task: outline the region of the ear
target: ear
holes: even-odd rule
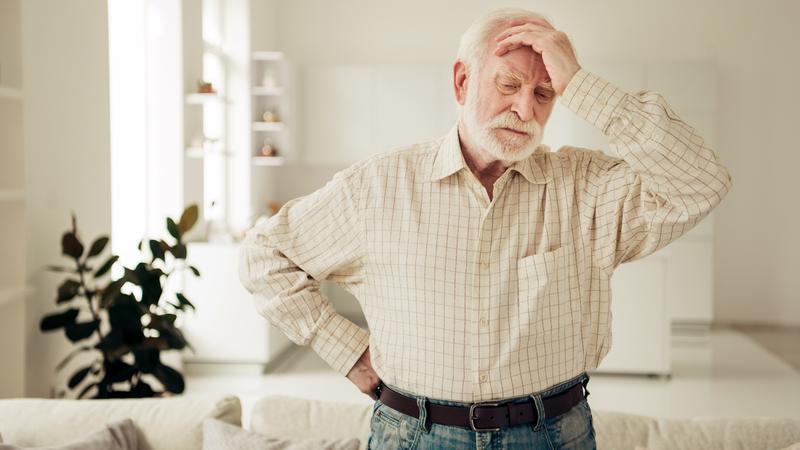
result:
[[[453,83],[455,96],[458,103],[463,106],[466,100],[466,93],[468,81],[468,72],[467,67],[463,61],[457,60],[454,65],[453,70]]]

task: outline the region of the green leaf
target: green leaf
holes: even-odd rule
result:
[[[119,255],[112,255],[95,273],[95,279],[103,275],[109,271],[117,260],[119,259]]]
[[[53,330],[64,327],[74,322],[80,310],[76,308],[71,308],[62,312],[51,314],[44,317],[40,322],[40,331],[46,331]]]
[[[94,241],[91,246],[87,258],[95,256],[101,253],[109,241],[109,238],[106,236],[101,236]]]
[[[198,218],[198,208],[196,204],[192,204],[184,210],[182,214],[178,224],[178,228],[183,235],[185,233],[194,226]]]
[[[195,267],[190,265],[189,268],[194,274],[194,275],[199,277],[200,275],[200,271]]]
[[[136,272],[126,267],[124,269],[124,273],[122,279],[132,283],[132,284],[139,285],[140,281],[137,275],[136,276]]]
[[[163,364],[159,364],[154,370],[153,374],[164,386],[167,391],[174,393],[182,393],[185,388],[185,384],[183,376],[176,370]]]
[[[162,326],[158,327],[157,328],[161,334],[161,336],[165,337],[170,348],[175,349],[182,349],[188,345],[188,343],[185,338],[181,331],[170,323],[162,323]]]
[[[174,237],[176,239],[180,240],[181,234],[177,224],[176,224],[172,218],[168,217],[167,217],[166,221],[167,225],[167,229],[170,235]]]
[[[171,252],[177,259],[185,259],[187,254],[187,250],[185,245],[181,243],[174,245],[170,250]]]
[[[96,387],[100,384],[98,383],[90,383],[81,390],[77,397],[79,399],[83,398],[83,397],[91,388]]]
[[[169,313],[164,313],[166,314],[162,314],[158,317],[160,317],[165,320],[172,324],[176,321],[177,317],[177,315]]]
[[[142,313],[137,304],[135,298],[126,294],[118,296],[118,300],[108,307],[108,312],[109,322],[112,328],[124,331],[139,330],[142,328],[141,319]]]
[[[149,269],[146,266],[143,265],[137,266],[136,273],[140,280],[141,281],[140,286],[142,290],[141,302],[145,305],[157,305],[161,298],[163,291],[161,277],[165,275],[163,271],[157,268]]]
[[[140,379],[136,385],[131,390],[128,394],[129,398],[146,398],[153,397],[155,393],[150,385],[144,381]]]
[[[153,373],[156,368],[160,363],[159,355],[159,349],[157,348],[147,347],[149,348],[134,349],[133,352],[137,367],[144,373]]]
[[[90,337],[98,328],[101,320],[97,319],[88,322],[68,324],[65,328],[66,335],[73,343]]]
[[[61,266],[51,265],[47,265],[45,269],[54,272],[68,272],[73,273],[77,272],[73,269],[71,269]]]
[[[75,234],[71,232],[65,232],[62,237],[62,253],[65,255],[70,256],[76,259],[80,258],[82,254],[84,249],[82,244]]]
[[[137,371],[135,367],[125,362],[120,359],[116,359],[109,364],[106,370],[106,374],[105,379],[114,383],[126,381],[130,380]]]
[[[70,300],[74,298],[78,293],[81,286],[80,282],[76,280],[71,279],[67,279],[59,286],[58,291],[57,303],[62,303]]]
[[[110,283],[103,289],[101,296],[101,300],[100,304],[101,308],[107,308],[110,303],[120,295],[120,291],[122,287],[127,281],[125,278],[121,278]]]
[[[153,257],[153,262],[156,259],[160,259],[164,262],[165,252],[159,241],[150,239],[149,244],[150,250]]]
[[[179,302],[181,308],[179,309],[183,309],[183,307],[187,306],[193,309],[194,310],[196,310],[195,306],[181,293],[177,293],[176,296]]]
[[[113,359],[121,357],[131,350],[124,344],[123,338],[123,334],[121,330],[112,328],[106,335],[102,337],[100,341],[93,346],[105,354],[107,359]]]
[[[89,372],[92,366],[88,366],[79,370],[72,375],[68,382],[68,388],[73,389],[84,380],[86,376]]]

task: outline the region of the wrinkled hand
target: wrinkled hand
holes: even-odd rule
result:
[[[543,62],[550,78],[554,90],[561,95],[574,75],[581,67],[577,60],[574,50],[566,34],[556,29],[547,21],[540,19],[511,20],[508,27],[496,37],[497,47],[494,52],[496,56],[501,56],[512,50],[525,46],[531,47],[534,51],[541,54]]]
[[[356,385],[361,392],[370,396],[373,400],[377,400],[377,397],[374,392],[379,383],[380,379],[376,372],[373,369],[371,365],[369,347],[365,351],[347,374],[347,378]]]

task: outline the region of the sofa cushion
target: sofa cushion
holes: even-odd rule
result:
[[[800,441],[800,421],[795,419],[765,418],[742,419],[738,418],[694,418],[692,419],[659,419],[648,424],[648,443],[646,447],[650,450],[687,450],[701,448],[705,450],[769,450],[782,449]]]
[[[634,450],[638,447],[650,450],[713,449],[785,449],[800,440],[800,420],[794,419],[764,418],[742,419],[718,418],[670,419],[593,409],[593,420],[598,450]],[[369,436],[369,425],[372,413],[372,403],[355,403],[329,402],[286,396],[272,395],[260,399],[253,407],[250,429],[271,437],[358,437],[364,450]]]
[[[359,438],[360,448],[365,450],[370,431],[369,425],[372,414],[373,402],[356,403],[323,401],[280,395],[270,395],[259,400],[254,404],[251,414],[250,430],[270,437],[289,438]]]
[[[21,446],[53,446],[80,439],[90,433],[103,429],[106,424],[126,418],[131,418],[140,430],[140,448],[147,450],[199,450],[202,444],[202,420],[211,417],[236,425],[241,425],[241,404],[238,396],[211,394],[187,394],[164,398],[126,399],[54,399],[34,398],[0,399],[0,430],[6,442]]]
[[[358,450],[360,443],[357,438],[342,438],[338,439],[328,438],[303,438],[295,439],[273,438],[213,419],[205,419],[203,426],[203,450]]]
[[[139,433],[137,427],[131,419],[124,419],[124,420],[111,423],[106,425],[104,429],[95,432],[84,438],[77,441],[56,446],[31,448],[18,446],[11,443],[0,443],[0,450],[24,450],[28,449],[33,450],[139,450]]]
[[[627,413],[592,410],[592,417],[593,425],[595,430],[597,447],[600,450],[633,450],[638,446],[645,446],[648,441],[648,431],[651,424],[656,422],[655,418]]]

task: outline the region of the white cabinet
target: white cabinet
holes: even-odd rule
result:
[[[612,347],[595,372],[649,374],[667,375],[671,371],[670,348],[670,323],[665,292],[667,265],[667,259],[663,256],[654,254],[640,260],[624,263],[618,266],[611,277]]]
[[[188,372],[225,367],[225,371],[237,370],[252,373],[260,373],[264,366],[283,351],[293,345],[289,339],[257,312],[253,304],[253,296],[243,288],[239,280],[237,270],[239,246],[235,244],[215,243],[189,243],[187,249],[188,263],[198,268],[202,276],[196,277],[188,272],[184,274],[184,294],[196,306],[197,310],[184,315],[182,329],[196,352],[184,351],[183,358],[184,365]]]

